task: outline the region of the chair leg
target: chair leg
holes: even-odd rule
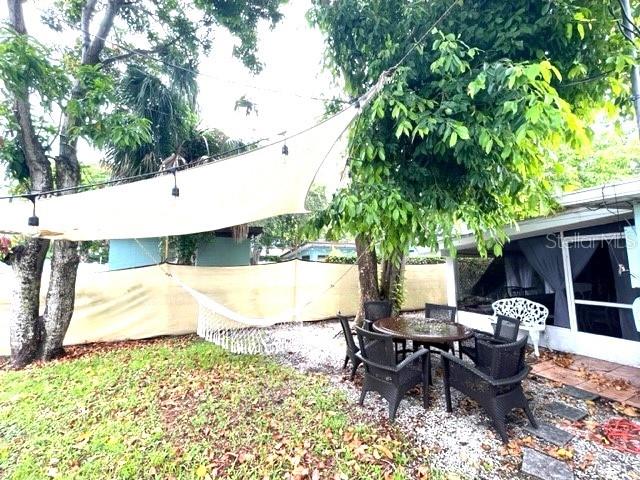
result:
[[[490,416],[495,427],[502,440],[505,444],[509,442],[506,430],[505,413],[499,408],[494,404],[487,406],[486,410],[489,415]]]
[[[525,397],[525,401],[523,405],[523,409],[532,427],[537,429],[538,428],[538,424],[534,417],[528,402]]]
[[[447,413],[452,413],[451,393],[451,389],[449,381],[449,365],[445,360],[444,365],[444,373],[443,377],[446,408]]]
[[[395,419],[397,410],[400,403],[403,397],[403,396],[398,394],[393,397],[392,398],[389,402],[388,408],[389,414],[389,419],[392,423]]]
[[[430,359],[429,355],[427,355],[422,357],[422,392],[423,408],[426,409],[428,408],[428,398],[429,384],[428,380],[430,367]]]
[[[495,427],[497,431],[503,442],[503,443],[508,444],[509,440],[506,430],[506,426],[505,421],[503,418],[499,418],[496,416],[493,420],[494,427]]]
[[[345,369],[346,369],[347,365],[348,365],[349,357],[347,354],[344,361],[344,364],[342,368]]]
[[[363,386],[359,400],[359,404],[361,407],[364,403],[364,402],[366,395],[367,392],[366,387],[364,384]]]
[[[540,332],[538,331],[530,331],[529,334],[533,344],[536,357],[539,357],[539,346]]]
[[[357,363],[354,362],[352,365],[350,377],[350,380],[353,381],[355,376],[356,371],[358,366]]]

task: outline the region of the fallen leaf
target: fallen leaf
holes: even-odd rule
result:
[[[199,478],[204,478],[207,474],[207,467],[203,465],[200,465],[195,471],[195,475]]]

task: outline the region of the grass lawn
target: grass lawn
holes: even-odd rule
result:
[[[408,446],[399,431],[388,425],[374,425],[358,418],[357,410],[320,375],[303,375],[263,357],[231,355],[212,345],[191,337],[185,337],[123,346],[94,348],[74,347],[71,352],[77,357],[19,371],[1,371],[0,377],[0,477],[12,479],[69,478],[97,479],[116,478],[222,478],[243,479],[320,478],[395,479],[424,477],[434,478],[421,463],[422,455]]]

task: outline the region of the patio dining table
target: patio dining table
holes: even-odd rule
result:
[[[473,334],[472,330],[459,323],[445,322],[440,320],[428,318],[394,317],[387,317],[374,322],[373,327],[379,332],[391,335],[395,338],[409,340],[422,344],[441,344],[464,340],[470,338]]]
[[[459,323],[447,322],[441,320],[429,318],[393,317],[387,317],[374,322],[373,327],[376,331],[390,335],[397,339],[411,340],[414,344],[414,349],[418,344],[431,352],[430,344],[444,344],[464,340],[473,336],[472,330]],[[432,384],[431,373],[431,367],[429,367],[429,384]]]

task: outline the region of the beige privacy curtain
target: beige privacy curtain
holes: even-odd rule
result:
[[[310,321],[333,317],[339,311],[346,315],[355,315],[359,299],[357,267],[349,265],[296,261],[254,266],[222,267],[155,266],[108,272],[92,272],[82,267],[78,274],[74,315],[65,339],[66,345],[100,341],[111,341],[190,333],[195,332],[198,314],[198,304],[190,294],[165,274],[166,270],[185,284],[239,314],[255,318],[267,318],[279,316],[284,312],[296,312],[289,321]],[[407,265],[405,276],[405,309],[423,309],[425,302],[446,303],[445,265]],[[7,355],[9,351],[10,288],[3,288],[12,282],[11,271],[0,269],[0,333],[0,355]],[[42,292],[46,292],[48,276],[44,276]]]
[[[0,232],[34,234],[53,239],[85,240],[154,237],[210,231],[284,214],[305,212],[304,206],[307,193],[316,173],[325,160],[336,161],[336,156],[344,157],[346,140],[345,132],[359,110],[353,104],[340,113],[317,126],[271,145],[209,164],[178,171],[176,177],[180,195],[176,199],[171,193],[174,183],[173,175],[169,174],[121,185],[69,195],[38,199],[35,212],[41,221],[37,233],[29,229],[27,222],[32,210],[32,203],[25,199],[0,200]],[[288,148],[288,156],[281,153],[285,141]]]

